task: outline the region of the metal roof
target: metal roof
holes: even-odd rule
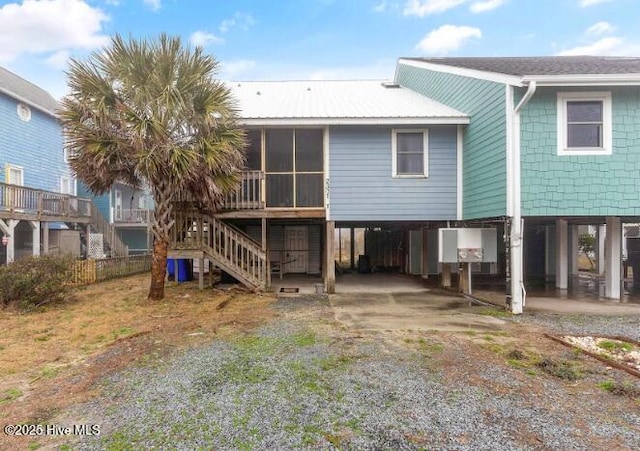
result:
[[[421,61],[427,63],[518,76],[551,75],[599,75],[628,74],[640,74],[640,57],[588,56],[544,56],[542,57],[484,57],[400,58],[408,60]]]
[[[1,67],[0,68],[0,92],[12,97],[21,102],[26,103],[52,116],[56,116],[56,111],[58,107],[58,103],[48,92],[13,73]]]
[[[468,123],[468,118],[465,114],[430,99],[408,89],[380,80],[350,80],[348,81],[266,81],[232,82],[229,86],[238,103],[240,114],[245,123],[302,123],[322,125],[329,124],[419,124],[440,123],[459,124]]]

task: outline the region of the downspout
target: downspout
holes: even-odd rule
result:
[[[526,92],[523,97],[513,111],[512,122],[512,142],[513,156],[511,161],[512,179],[512,195],[511,195],[513,219],[511,233],[511,248],[516,248],[519,255],[518,259],[512,259],[512,268],[517,265],[517,271],[512,271],[512,274],[519,274],[518,281],[519,294],[517,302],[512,302],[512,312],[515,314],[521,314],[526,300],[526,292],[524,284],[523,253],[523,237],[524,221],[521,214],[521,163],[520,132],[521,110],[530,100],[536,92],[537,86],[536,81],[530,81]],[[516,290],[512,289],[512,296],[516,294]]]

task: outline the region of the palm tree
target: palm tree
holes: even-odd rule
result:
[[[67,73],[70,94],[63,99],[60,113],[70,157],[70,166],[78,178],[95,194],[103,194],[117,181],[149,189],[155,201],[155,212],[151,226],[154,239],[151,282],[148,299],[157,300],[164,298],[164,284],[173,205],[177,199],[195,198],[213,210],[218,206],[223,196],[237,186],[239,173],[244,163],[244,132],[238,128],[237,111],[229,90],[222,82],[215,80],[218,64],[214,57],[204,54],[201,47],[192,48],[183,46],[180,39],[162,34],[155,41],[126,39],[116,35],[107,47],[90,55],[86,61],[72,60]]]

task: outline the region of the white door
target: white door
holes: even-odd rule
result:
[[[308,269],[308,228],[305,226],[297,227],[290,227],[286,226],[285,231],[284,273],[307,273]]]
[[[122,220],[122,194],[121,190],[117,189],[115,189],[115,199],[114,204],[115,216],[115,220],[118,220],[116,221]]]
[[[24,186],[24,172],[22,168],[7,165],[7,170],[6,177],[8,182],[6,183],[20,186]]]

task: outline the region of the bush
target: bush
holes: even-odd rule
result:
[[[41,256],[37,257],[31,257],[0,267],[0,302],[3,308],[12,305],[23,311],[30,311],[46,304],[59,302],[69,299],[70,297],[73,258],[68,256]]]

